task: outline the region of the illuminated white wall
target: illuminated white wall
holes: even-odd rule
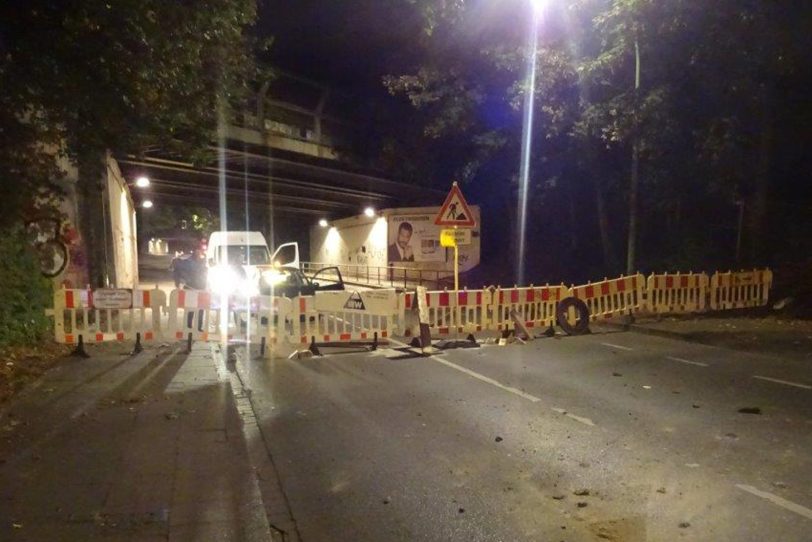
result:
[[[392,215],[415,213],[439,213],[439,207],[422,207],[417,208],[387,209],[380,212],[381,216],[371,218],[361,215],[334,221],[327,227],[323,228],[315,224],[310,230],[310,261],[321,263],[365,265],[387,267],[387,245],[388,217]],[[472,245],[460,247],[460,270],[466,271],[476,267],[480,261],[480,210],[478,206],[471,206],[471,210],[477,222],[477,226],[472,230]],[[446,261],[417,263],[413,262],[398,263],[398,266],[414,268],[449,270],[453,269],[453,253],[449,249]]]
[[[107,163],[107,193],[108,197],[106,209],[109,219],[109,243],[113,253],[108,255],[108,265],[112,273],[110,279],[115,286],[122,288],[132,288],[138,285],[138,263],[134,204],[125,180],[120,172],[117,162],[110,156]]]

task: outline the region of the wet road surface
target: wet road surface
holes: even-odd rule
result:
[[[388,359],[386,350],[299,360],[255,361],[239,350],[237,367],[297,526],[303,541],[340,540],[808,540],[812,527],[812,377],[803,361],[745,353],[634,333],[606,331],[580,337],[540,339],[524,345],[446,351],[428,358]]]

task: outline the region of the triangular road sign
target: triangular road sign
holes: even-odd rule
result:
[[[348,299],[344,306],[345,309],[354,310],[359,310],[363,311],[366,310],[363,300],[358,292],[353,292]]]
[[[476,222],[470,209],[463,195],[455,181],[440,211],[434,221],[435,225],[454,227],[474,227]]]

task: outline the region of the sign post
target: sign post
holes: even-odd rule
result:
[[[470,228],[474,227],[476,223],[465,199],[455,180],[434,222],[436,225],[454,228],[441,231],[441,247],[454,247],[454,290],[459,291],[459,244],[470,244],[471,234]],[[457,228],[466,228],[461,230]]]

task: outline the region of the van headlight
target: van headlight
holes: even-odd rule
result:
[[[221,295],[227,295],[233,292],[241,281],[234,269],[228,266],[219,266],[208,269],[208,289],[214,293]]]

